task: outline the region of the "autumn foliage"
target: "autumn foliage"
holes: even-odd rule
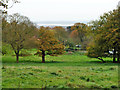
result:
[[[55,37],[54,32],[50,30],[46,30],[48,29],[44,27],[41,27],[38,31],[38,35],[36,39],[36,42],[38,49],[37,53],[35,55],[43,56],[42,57],[42,62],[45,63],[45,56],[47,51],[47,55],[48,54],[52,56],[55,56],[61,54],[63,54],[64,50],[64,45],[58,41]]]

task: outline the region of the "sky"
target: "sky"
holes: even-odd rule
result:
[[[95,20],[99,18],[99,16],[103,15],[103,13],[110,11],[117,8],[118,3],[120,0],[18,0],[21,2],[19,3],[14,5],[12,8],[8,9],[8,14],[19,13],[22,15],[27,16],[30,20],[34,22],[51,21],[88,21]]]

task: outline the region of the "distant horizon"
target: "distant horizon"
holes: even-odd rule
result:
[[[91,21],[40,21],[38,22],[33,22],[35,23],[39,26],[46,26],[44,27],[49,26],[53,26],[51,27],[58,26],[63,26],[63,27],[75,25],[73,24],[78,23],[82,23],[86,24]]]
[[[91,21],[85,20],[87,21],[83,20],[85,21],[80,20],[82,21],[74,21],[70,20],[72,21],[65,20],[67,21],[63,20],[65,21],[61,20],[51,21],[47,20],[49,21],[46,20],[42,21],[35,21],[35,23],[58,23],[56,24],[61,23],[76,23],[80,22],[81,23],[86,23]]]

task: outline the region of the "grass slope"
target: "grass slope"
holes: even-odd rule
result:
[[[35,56],[33,55],[24,57],[20,57],[20,63],[16,63],[15,58],[14,56],[5,56],[1,57],[3,58],[2,81],[3,82],[2,84],[3,88],[117,88],[118,86],[118,64],[113,64],[111,61],[113,60],[110,58],[105,58],[105,60],[109,63],[102,63],[102,62],[98,60],[93,58],[89,58],[79,52],[77,53],[72,54],[68,55],[64,55],[55,57],[50,56],[46,56],[46,63],[41,63],[41,57]]]

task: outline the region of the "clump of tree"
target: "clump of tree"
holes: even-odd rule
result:
[[[16,56],[17,64],[19,61],[19,55],[20,51],[24,48],[28,48],[30,46],[29,41],[30,43],[30,38],[32,37],[34,32],[35,32],[35,28],[36,29],[34,25],[27,17],[23,16],[20,16],[22,15],[15,13],[17,14],[10,15],[5,18],[3,18],[2,23],[3,21],[2,30],[2,40],[3,42],[8,44],[11,45],[12,49],[13,49]]]
[[[66,45],[66,43],[69,37],[67,36],[69,36],[67,31],[65,30],[66,29],[60,26],[56,26],[53,28],[52,29],[55,33],[55,37],[61,42],[65,45]]]
[[[68,30],[70,33],[70,39],[71,37],[75,44],[79,44],[82,45],[82,49],[86,49],[86,47],[89,41],[88,36],[87,34],[90,29],[89,30],[89,26],[83,23],[76,23],[72,26],[67,28],[69,29]]]
[[[66,31],[68,30],[60,26],[56,26],[53,28],[52,29],[55,33],[55,35],[56,39],[57,39],[62,43],[65,45],[66,49],[69,48],[73,48],[75,45],[72,39],[70,38],[69,33],[70,32]]]
[[[109,55],[109,51],[113,51],[113,60],[114,64],[115,62],[119,62],[120,58],[120,24],[119,26],[120,22],[120,8],[118,9],[116,9],[107,13],[104,13],[104,15],[100,17],[101,18],[97,21],[93,21],[92,24],[92,31],[94,34],[93,33],[94,37],[93,35],[94,38],[93,43],[95,43],[94,45],[90,45],[88,48],[88,56],[97,57],[95,56],[100,57],[104,57],[104,56],[106,53],[106,51]],[[116,60],[117,57],[117,61]]]
[[[38,49],[37,53],[34,54],[37,55],[42,56],[42,63],[45,63],[45,57],[47,52],[47,55],[55,56],[58,55],[63,54],[64,50],[64,46],[60,41],[55,38],[55,35],[53,31],[48,29],[47,27],[41,27],[38,31],[38,35],[35,37],[36,41],[35,40],[36,44],[36,45]]]

